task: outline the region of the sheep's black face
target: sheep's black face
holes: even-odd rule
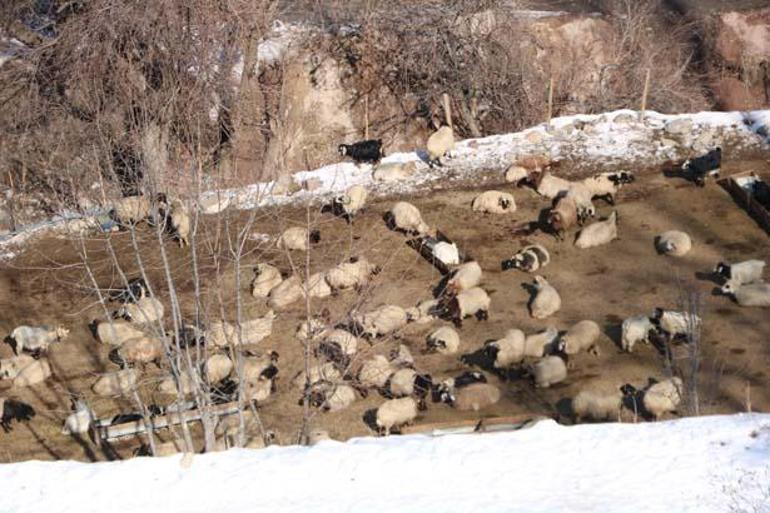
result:
[[[432,376],[428,374],[416,375],[414,382],[414,386],[415,392],[418,397],[422,398],[426,397],[428,392],[433,388]]]
[[[501,261],[501,268],[503,271],[512,269],[517,268],[517,264],[516,260],[514,260],[515,257],[510,259]]]
[[[633,385],[629,384],[625,384],[620,387],[620,390],[624,396],[631,396],[636,394],[637,390]]]
[[[456,398],[455,397],[453,393],[447,390],[442,390],[439,395],[440,402],[448,404],[452,404],[454,403]]]
[[[309,237],[310,242],[316,244],[320,242],[321,238],[320,231],[318,230],[314,230],[310,232]]]
[[[498,345],[494,343],[489,343],[484,346],[483,350],[484,354],[493,359],[497,359],[496,358],[500,350]]]
[[[260,376],[262,378],[272,380],[278,373],[279,372],[277,367],[273,365],[271,365],[265,369]]]
[[[326,400],[325,396],[326,395],[319,391],[315,391],[310,394],[309,399],[309,403],[313,408],[318,408],[324,404]]]
[[[731,267],[723,262],[717,264],[714,270],[715,273],[727,279],[731,278]]]
[[[663,309],[659,307],[656,307],[651,318],[650,319],[653,324],[659,324],[659,322],[663,315]]]
[[[499,200],[499,204],[502,209],[506,210],[510,207],[511,201],[505,198],[500,198]]]

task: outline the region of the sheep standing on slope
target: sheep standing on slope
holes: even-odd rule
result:
[[[460,347],[460,338],[458,333],[452,328],[448,326],[443,326],[430,334],[427,338],[427,344],[428,350],[436,352],[440,354],[449,355],[457,353]]]
[[[626,384],[621,387],[621,391],[625,396],[633,398],[636,404],[637,398],[641,393],[642,404],[646,412],[651,415],[658,421],[664,413],[672,413],[676,412],[678,407],[681,402],[683,390],[683,381],[678,377],[672,377],[659,382],[651,379],[647,388],[640,392],[630,384]]]
[[[442,126],[428,138],[426,146],[428,157],[428,163],[431,168],[435,165],[442,166],[441,158],[449,154],[454,150],[455,144],[454,134],[452,128],[448,126]]]
[[[365,206],[368,195],[367,189],[361,185],[354,185],[347,190],[344,194],[335,198],[332,203],[332,209],[335,215],[343,217],[349,222]]]
[[[175,236],[178,240],[181,247],[189,246],[189,238],[191,221],[185,205],[182,201],[177,199],[172,202],[170,215],[171,227]]]
[[[379,266],[372,264],[364,257],[352,257],[349,261],[340,264],[325,273],[325,278],[333,293],[338,291],[354,288],[359,290],[366,286],[373,277],[381,272],[381,268]]]
[[[730,283],[735,286],[753,283],[762,281],[763,273],[766,264],[764,260],[747,260],[742,262],[731,264],[723,262],[719,262],[714,269],[714,273],[724,279],[726,283]]]
[[[563,240],[566,232],[578,223],[578,215],[577,206],[573,198],[561,197],[554,201],[554,205],[548,213],[547,219],[547,223],[557,240]]]
[[[556,313],[561,307],[561,298],[557,290],[542,276],[535,276],[533,287],[535,292],[529,304],[530,314],[534,319],[544,319]]]
[[[622,323],[621,350],[631,353],[636,342],[642,342],[649,344],[650,340],[650,336],[656,332],[656,328],[647,316],[643,315],[626,318]]]
[[[617,238],[617,212],[613,211],[607,220],[596,222],[583,228],[579,234],[574,246],[583,249],[590,248],[606,244]]]
[[[62,428],[61,433],[67,435],[80,435],[88,432],[91,425],[94,419],[94,413],[83,399],[79,399],[73,402],[73,408],[74,412],[67,417]]]
[[[291,227],[283,231],[277,241],[276,247],[293,251],[309,251],[309,244],[317,244],[321,241],[320,230],[309,231],[306,227]]]
[[[501,261],[502,270],[514,269],[518,269],[529,273],[534,272],[547,265],[550,261],[550,256],[548,252],[542,245],[534,244],[525,247],[518,251],[510,259]]]
[[[583,320],[570,327],[568,331],[562,336],[557,349],[568,355],[573,355],[583,351],[587,351],[595,356],[599,356],[598,339],[602,331],[598,324],[593,321],[587,320]]]
[[[692,243],[689,235],[684,232],[675,230],[667,231],[655,238],[655,245],[658,253],[674,256],[683,256],[689,252],[692,247]]]
[[[29,422],[36,414],[33,407],[21,401],[0,397],[0,426],[6,434],[12,430],[11,425],[12,421],[21,422]]]
[[[339,144],[338,151],[341,156],[348,156],[354,160],[358,164],[364,162],[372,164],[377,164],[384,156],[384,152],[382,148],[382,139],[374,139],[370,140],[359,141],[352,144]]]
[[[571,400],[571,408],[573,415],[573,419],[576,423],[584,419],[588,419],[600,421],[605,420],[615,420],[620,421],[620,416],[622,404],[622,393],[619,391],[604,393],[598,391],[583,389]]]
[[[516,364],[521,363],[525,355],[525,345],[526,337],[523,331],[516,329],[512,329],[507,331],[503,338],[493,341],[488,342],[484,344],[484,351],[489,357],[494,359],[494,368],[499,369],[504,369]]]
[[[549,355],[536,362],[532,367],[531,371],[534,381],[536,387],[541,388],[547,388],[565,380],[567,376],[567,368],[566,355]]]
[[[770,283],[754,283],[741,285],[737,286],[731,283],[727,283],[721,288],[721,292],[734,298],[737,303],[742,306],[752,307],[770,307]]]
[[[153,297],[144,297],[133,303],[123,305],[116,313],[116,317],[122,318],[130,322],[140,324],[146,324],[160,321],[164,315],[164,307],[162,303]]]
[[[439,304],[439,308],[443,317],[453,322],[457,327],[461,327],[463,319],[470,316],[475,316],[479,321],[484,320],[488,320],[488,312],[491,301],[487,293],[479,287],[475,287],[464,291],[456,295],[443,297]]]
[[[325,411],[330,412],[343,411],[357,400],[355,389],[348,384],[322,382],[315,385],[310,393],[310,403],[312,407],[321,408]]]
[[[481,281],[482,275],[482,270],[477,261],[470,261],[462,264],[451,270],[445,279],[446,283],[444,290],[447,294],[455,294],[477,287]]]
[[[388,213],[385,216],[386,223],[390,229],[404,232],[408,235],[413,235],[424,236],[430,233],[431,229],[423,220],[419,209],[410,203],[404,201],[395,203]]]
[[[587,187],[591,194],[592,198],[601,198],[611,205],[615,205],[615,197],[620,189],[623,185],[632,183],[636,180],[634,174],[628,171],[621,171],[617,172],[607,172],[598,174],[584,179],[581,183]]]
[[[504,214],[514,212],[516,209],[514,198],[511,194],[499,191],[492,190],[481,193],[472,200],[472,210],[478,212],[496,214]]]
[[[398,428],[402,426],[411,424],[416,419],[418,412],[418,406],[416,401],[410,397],[391,399],[383,403],[376,411],[376,425],[381,433],[388,436],[394,428]]]
[[[10,338],[15,342],[15,352],[17,355],[22,353],[25,349],[35,355],[47,352],[50,344],[64,339],[69,335],[69,330],[63,326],[29,326],[24,325],[16,327],[11,333]]]
[[[146,219],[150,216],[151,207],[150,202],[148,197],[144,195],[135,195],[121,198],[114,203],[110,215],[117,223],[123,226],[129,226],[134,225]]]
[[[473,383],[451,392],[445,397],[444,402],[448,402],[451,406],[460,411],[478,411],[498,403],[501,396],[500,390],[493,385],[486,383]]]
[[[278,286],[283,280],[281,273],[275,266],[267,263],[259,263],[253,268],[254,276],[251,285],[251,292],[253,297],[267,298],[271,290]]]
[[[364,336],[371,338],[388,335],[403,327],[411,320],[404,309],[396,305],[384,305],[363,314],[358,314],[353,317],[355,321],[361,329]]]
[[[581,227],[590,218],[596,217],[596,209],[592,202],[592,195],[590,190],[582,182],[578,182],[572,184],[565,197],[572,199],[575,203],[578,223]]]

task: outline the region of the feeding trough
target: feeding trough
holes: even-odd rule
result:
[[[530,427],[539,421],[550,417],[541,416],[530,414],[520,414],[511,416],[491,417],[461,421],[452,421],[406,426],[401,430],[402,434],[423,434],[431,436],[441,436],[457,434],[486,433],[490,432],[513,431]]]
[[[718,181],[718,182],[734,199],[740,206],[746,210],[749,214],[766,232],[770,233],[770,185],[755,172],[743,172],[726,177]]]
[[[453,266],[472,260],[471,256],[466,252],[457,246],[452,240],[438,229],[435,236],[427,236],[410,239],[407,244],[421,254],[425,259],[439,270],[443,274],[447,274]]]

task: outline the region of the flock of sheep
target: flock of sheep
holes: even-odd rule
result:
[[[442,319],[454,323],[439,326],[426,337],[424,351],[459,356],[463,353],[462,328],[465,319],[487,320],[492,300],[482,285],[484,271],[476,260],[464,261],[457,245],[437,238],[437,229],[427,224],[416,206],[400,200],[384,215],[387,226],[430,247],[434,259],[449,269],[437,288],[426,287],[426,298],[414,306],[384,305],[365,311],[352,310],[345,322],[334,325],[323,314],[300,323],[294,337],[310,344],[318,361],[291,379],[299,400],[326,411],[341,411],[374,390],[385,398],[373,416],[377,429],[385,434],[413,422],[431,399],[461,410],[479,411],[500,401],[500,388],[488,382],[484,372],[470,368],[458,375],[438,378],[421,371],[406,344],[389,353],[357,358],[364,344],[397,334],[409,323],[432,324]],[[310,276],[283,276],[277,267],[264,261],[255,265],[250,294],[270,308],[265,315],[236,324],[221,320],[205,326],[185,325],[171,333],[161,330],[165,309],[143,278],[132,280],[110,299],[122,303],[112,318],[93,322],[94,337],[113,348],[109,358],[121,368],[97,378],[91,388],[98,396],[119,396],[134,391],[145,365],[174,359],[173,349],[205,344],[208,357],[199,365],[179,368],[177,375],[167,374],[157,387],[161,393],[189,398],[204,384],[226,400],[233,400],[240,389],[245,399],[260,404],[274,393],[279,360],[277,351],[254,353],[243,347],[257,344],[272,334],[274,321],[282,310],[307,297],[321,299],[343,293],[354,294],[365,290],[382,269],[361,255]],[[634,182],[634,174],[624,171],[603,173],[575,182],[552,175],[548,158],[532,157],[519,159],[505,173],[506,182],[529,187],[553,202],[545,220],[529,223],[526,230],[542,229],[561,241],[573,230],[578,230],[574,245],[584,250],[608,244],[618,237],[618,216],[615,210],[606,219],[590,222],[597,214],[594,202],[599,198],[614,206],[619,189]],[[552,326],[530,334],[514,327],[482,347],[492,366],[483,370],[505,376],[512,370],[523,371],[537,387],[550,387],[566,380],[572,366],[569,358],[583,351],[599,355],[600,325],[587,318],[562,333]],[[654,379],[641,391],[629,384],[611,392],[583,389],[572,400],[574,419],[617,420],[624,404],[655,418],[677,410],[683,398],[681,378]],[[14,388],[44,382],[52,373],[45,355],[50,344],[68,337],[69,330],[62,326],[18,326],[10,335],[17,355],[0,361],[0,379],[12,379]],[[630,353],[636,344],[686,342],[702,320],[688,313],[658,308],[650,315],[633,316],[623,321],[620,348]],[[743,306],[770,306],[770,286],[762,281],[764,261],[753,260],[732,264],[720,263],[714,271],[725,280],[722,290]],[[536,320],[552,319],[562,308],[562,294],[540,274],[533,276],[529,315]],[[553,262],[546,246],[532,243],[501,262],[502,269],[537,274]],[[488,215],[503,215],[517,210],[513,194],[489,189],[473,199],[471,210]],[[153,204],[145,195],[121,199],[115,206],[114,217],[122,225],[131,225],[151,217]],[[367,205],[368,190],[358,184],[333,200],[332,211],[352,222]],[[280,233],[275,246],[288,251],[306,251],[321,239],[319,231],[294,226]],[[442,165],[441,159],[451,155],[455,140],[450,128],[444,126],[428,139],[427,158],[430,165]],[[693,245],[685,232],[669,230],[653,241],[660,253],[681,258]],[[169,228],[184,246],[189,234],[189,217],[178,199],[168,207],[164,196],[155,203],[168,210]],[[351,145],[340,145],[340,153],[359,162],[378,163],[382,155],[381,141],[365,141]],[[94,424],[94,415],[85,402],[77,400],[73,414],[64,422],[63,433],[84,433]],[[2,426],[8,430],[12,420],[28,420],[35,414],[27,404],[3,399]],[[388,163],[373,169],[379,180],[397,180],[412,172],[414,163]],[[219,433],[228,446],[237,427],[224,425]],[[242,369],[235,373],[235,355],[242,359]],[[247,442],[262,447],[263,439]]]

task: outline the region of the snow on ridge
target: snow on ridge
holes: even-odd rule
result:
[[[124,513],[154,511],[194,513],[216,511],[326,512],[359,511],[422,513],[482,510],[488,513],[518,511],[531,513],[560,511],[624,513],[686,511],[704,513],[729,511],[728,505],[760,506],[770,491],[770,414],[739,414],[634,424],[590,424],[566,427],[547,419],[520,431],[474,435],[450,435],[436,438],[420,435],[352,439],[346,443],[327,441],[312,447],[272,447],[260,450],[237,449],[194,457],[188,469],[180,464],[182,457],[140,458],[111,463],[33,462],[0,465],[0,510],[9,513],[39,512],[52,509],[82,513],[118,510]]]

